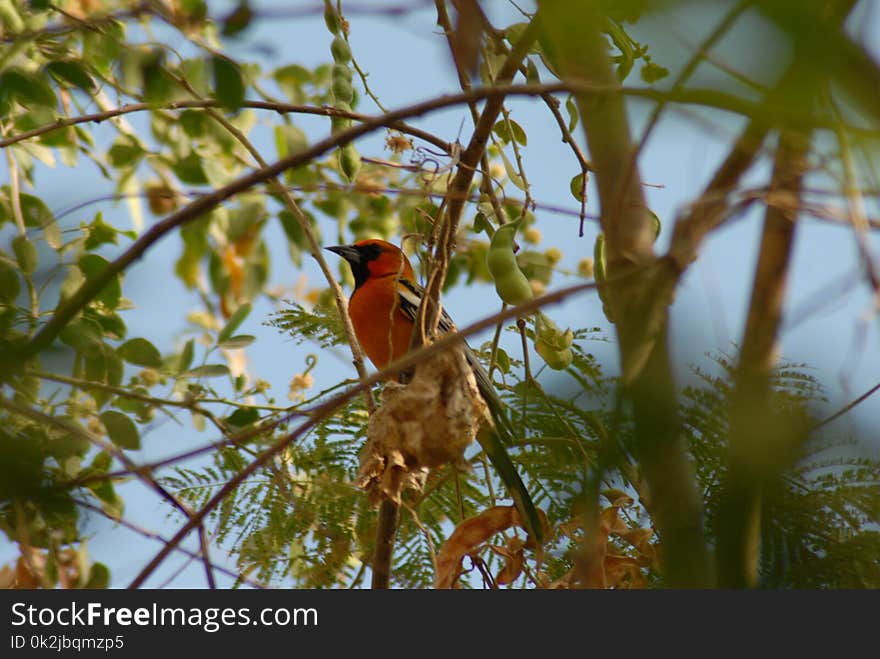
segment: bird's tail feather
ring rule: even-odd
[[[467,347],[466,352],[467,360],[474,372],[479,389],[490,411],[494,427],[484,426],[478,434],[477,439],[511,496],[529,535],[539,545],[543,543],[543,529],[538,512],[528,491],[509,455],[505,445],[511,445],[515,435],[514,430],[503,408],[503,404],[488,375],[471,350]]]

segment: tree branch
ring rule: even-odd
[[[771,375],[777,359],[777,341],[795,232],[794,216],[798,207],[785,209],[769,204],[766,211],[762,239],[730,409],[730,439],[727,477],[724,485],[717,541],[719,584],[724,587],[753,587],[758,584],[761,517],[761,490],[784,467],[788,449],[786,435],[791,433],[772,406]],[[806,167],[810,141],[808,135],[784,130],[780,136],[773,170],[771,190],[782,189],[797,198]]]
[[[607,272],[618,280],[607,286],[610,314],[617,330],[624,397],[632,402],[635,422],[634,450],[650,489],[655,524],[664,545],[664,574],[673,587],[707,586],[711,581],[707,547],[702,528],[701,503],[682,436],[677,401],[667,343],[667,302],[657,300],[657,282],[662,280],[664,267],[653,255],[654,230],[645,202],[622,95],[597,96],[578,91],[576,95],[599,193],[600,221],[606,240]],[[611,86],[616,79],[601,29],[608,19],[596,3],[575,4],[545,0],[539,3],[544,31],[543,48],[563,79],[593,86]],[[594,474],[585,519],[585,528],[598,528],[598,474]],[[591,565],[595,559],[595,547],[587,541],[583,548],[583,565]]]

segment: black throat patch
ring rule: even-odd
[[[369,262],[379,258],[382,252],[381,247],[375,244],[369,244],[355,247],[359,255],[359,259],[348,259],[355,282],[355,291],[370,277]]]

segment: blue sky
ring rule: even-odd
[[[782,333],[782,358],[807,364],[828,389],[828,412],[875,384],[880,370],[880,339],[868,289],[860,278],[854,237],[847,227],[806,219],[799,227],[786,312],[797,312],[802,319]],[[673,347],[681,383],[690,380],[689,363],[711,368],[706,352],[732,351],[742,332],[760,231],[761,212],[755,209],[711,235],[698,262],[685,275],[671,311]],[[459,89],[445,42],[437,27],[431,2],[422,9],[391,19],[386,15],[352,14],[350,40],[357,61],[370,74],[369,83],[387,108],[395,108]],[[665,249],[675,216],[697,194],[724,154],[727,140],[737,130],[736,120],[716,112],[668,110],[641,158],[641,172],[649,204],[664,223],[658,249]],[[183,311],[198,308],[197,298],[168,276],[179,253],[179,238],[175,234],[162,240],[126,274],[125,291],[138,305],[125,316],[133,335],[149,337],[163,350],[171,350],[181,339]],[[511,116],[528,130],[529,142],[523,153],[537,201],[578,210],[568,186],[578,167],[541,102],[517,98],[510,102]],[[231,54],[262,62],[264,72],[279,64],[298,63],[308,67],[330,61],[328,33],[319,14],[303,17],[260,20],[238,40],[229,42]],[[291,375],[302,371],[311,346],[298,346],[262,323],[273,309],[261,300],[239,331],[259,337],[247,351],[250,372],[271,383],[277,400],[283,405]],[[93,557],[111,566],[114,586],[124,586],[160,547],[96,517],[86,525]],[[673,23],[650,22],[633,31],[634,37],[656,26],[649,41],[654,60],[676,72],[706,29],[704,5],[693,8]],[[57,211],[112,191],[92,166],[39,171],[37,191]],[[753,17],[740,28],[750,32],[755,49],[733,49],[734,40],[720,46],[717,57],[748,73],[784,65],[786,52],[771,27]],[[536,212],[545,247],[558,246],[565,252],[561,265],[574,270],[580,257],[591,256],[598,227],[588,221],[583,239],[577,236],[577,218],[540,211]],[[214,438],[208,433],[197,434],[184,416],[180,426],[167,421],[149,432],[139,458],[147,461]],[[167,508],[137,483],[126,485],[127,517],[170,536],[182,521],[177,517],[167,518]],[[303,272],[313,285],[322,285],[320,273],[307,257],[301,271],[290,264],[279,227],[268,226],[272,250],[271,284],[290,287]],[[559,325],[600,326],[609,338],[614,336],[594,295],[584,295],[550,311]],[[461,326],[478,319],[497,303],[490,286],[460,289],[445,304]],[[453,141],[465,120],[461,138],[466,142],[472,126],[464,108],[452,108],[412,122]],[[354,374],[347,356],[322,354],[314,374],[317,390]],[[880,395],[862,404],[838,426],[869,433],[880,413]],[[90,220],[98,209],[119,228],[131,227],[126,205],[105,203],[69,216],[71,225]],[[196,561],[170,582],[181,587],[204,587],[203,571]],[[384,158],[383,133],[357,142],[362,155]],[[613,373],[617,351],[611,341],[588,346]],[[486,3],[500,26],[517,13],[504,1]],[[275,153],[269,127],[258,127],[253,142],[266,153]],[[301,124],[315,140],[329,132],[327,121],[311,118]],[[630,118],[637,133],[651,106],[634,102],[630,107]],[[877,11],[863,11],[853,30],[871,34],[866,25],[877,25]],[[162,584],[182,563],[174,557],[148,585]],[[832,294],[822,293],[830,282],[852,274],[851,283]],[[767,180],[766,162],[750,175],[757,185]],[[713,80],[717,74],[709,67],[698,71],[697,80]],[[13,547],[0,545],[0,562],[15,554]],[[253,2],[254,9],[282,7],[282,3]],[[375,112],[369,101],[362,99],[359,111]],[[336,227],[322,226],[329,245]],[[382,7],[383,2],[360,2],[358,7]],[[316,3],[287,3],[283,6],[312,7]],[[553,283],[560,288],[569,282],[562,276]],[[135,127],[144,125],[139,117],[128,118]],[[113,136],[107,127],[102,133],[109,141]],[[876,430],[873,450],[880,451]],[[875,203],[867,211],[878,216]]]

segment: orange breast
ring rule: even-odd
[[[408,350],[413,323],[399,308],[396,288],[392,278],[378,278],[366,282],[354,292],[349,302],[349,314],[358,340],[363,350],[375,366],[380,369],[394,359],[402,357]]]

